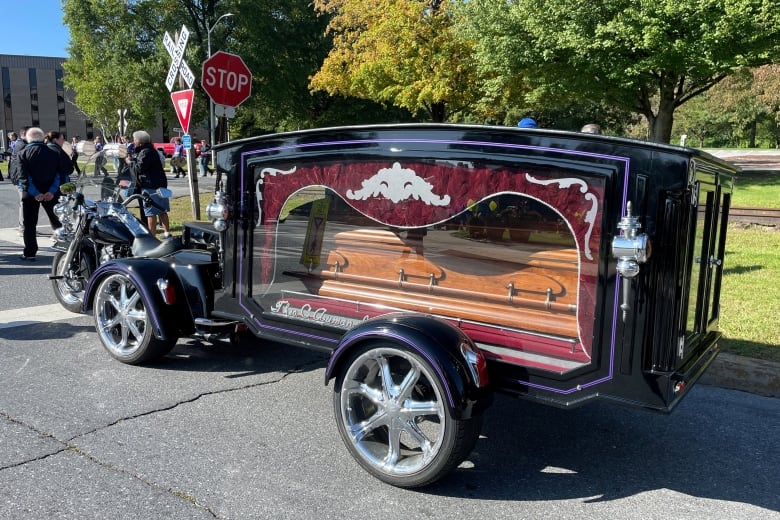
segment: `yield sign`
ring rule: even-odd
[[[171,92],[171,97],[174,107],[177,116],[184,133],[188,133],[188,131],[194,96],[194,89],[188,89],[186,90]]]

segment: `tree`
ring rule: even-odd
[[[462,38],[454,31],[450,0],[314,0],[315,9],[331,16],[327,29],[333,38],[333,47],[319,70],[311,80],[311,89],[324,91],[331,95],[351,96],[389,104],[409,110],[413,115],[423,110],[432,121],[444,121],[468,107],[478,98],[475,64],[472,59],[472,42]]]
[[[324,35],[327,20],[317,16],[309,0],[266,0],[258,3],[251,9],[241,9],[240,14],[240,23],[236,23],[230,39],[230,51],[241,55],[253,74],[253,86],[252,97],[239,109],[234,127],[241,127],[244,133],[252,133],[263,130],[288,130],[311,126],[315,110],[314,100],[308,89],[309,78],[314,74],[330,48],[330,42]]]
[[[714,87],[707,93],[706,97],[711,113],[722,121],[726,121],[732,134],[736,137],[741,137],[747,133],[747,145],[752,148],[756,146],[756,137],[757,121],[768,114],[768,108],[761,103],[758,93],[754,89],[754,77],[753,70],[746,68],[736,72]]]
[[[604,0],[597,2],[586,0],[473,0],[460,3],[463,16],[461,23],[465,33],[475,39],[477,56],[482,72],[492,71],[493,80],[505,84],[521,81],[529,88],[525,100],[538,105],[555,104],[573,99],[599,101],[639,113],[647,120],[652,141],[666,142],[670,139],[675,109],[715,85],[739,67],[764,65],[780,54],[780,11],[775,0]]]
[[[763,113],[767,116],[764,120],[765,126],[771,135],[772,143],[775,148],[780,147],[780,64],[774,64],[761,67],[752,71],[753,75],[753,81],[751,87],[751,92],[755,94],[756,100],[763,108]]]
[[[757,68],[745,68],[736,72],[701,96],[682,107],[675,118],[675,132],[688,134],[699,139],[698,145],[703,146],[706,137],[712,145],[746,145],[754,148],[758,142],[769,142],[775,147],[780,137],[777,130],[780,123],[780,65],[767,65]]]
[[[156,80],[164,76],[165,70],[159,51],[161,37],[155,28],[161,26],[161,18],[153,2],[128,2],[124,0],[63,0],[64,21],[70,30],[69,58],[64,63],[66,85],[75,91],[76,105],[105,133],[114,133],[117,129],[117,109],[128,109],[131,127],[154,127],[164,96],[164,83]]]

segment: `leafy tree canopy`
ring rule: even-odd
[[[747,144],[748,147],[755,147],[758,141],[777,146],[780,141],[780,65],[772,64],[754,68],[747,68],[739,70],[715,86],[703,95],[682,107],[675,118],[675,133],[684,134],[697,139],[693,144],[697,146],[706,146],[705,139],[712,146],[734,146]]]
[[[461,37],[454,31],[450,0],[313,0],[318,11],[331,15],[327,29],[333,38],[333,47],[319,70],[311,79],[311,88],[331,94],[364,98],[406,109],[412,113],[425,112],[433,121],[443,121],[463,110],[474,102],[479,92],[471,42]]]
[[[388,110],[373,102],[309,92],[309,79],[317,70],[330,49],[331,41],[325,34],[328,17],[318,16],[308,0],[63,0],[65,22],[71,33],[70,57],[65,62],[66,84],[76,92],[76,105],[107,134],[116,132],[117,108],[128,108],[129,130],[156,127],[161,115],[166,129],[176,125],[176,117],[164,82],[171,60],[163,45],[163,36],[167,31],[173,39],[184,24],[190,32],[184,59],[196,77],[193,87],[196,91],[190,130],[206,136],[210,133],[208,113],[209,100],[201,86],[201,64],[208,58],[209,42],[212,53],[221,50],[242,56],[253,75],[252,96],[239,107],[230,123],[230,137],[235,138],[269,131],[286,130],[326,124],[338,124],[384,120],[408,120],[411,114],[402,110]],[[223,139],[229,137],[223,117],[215,133]],[[175,89],[188,88],[177,83]]]
[[[76,105],[105,133],[112,134],[117,132],[117,109],[128,109],[131,128],[154,127],[156,114],[160,111],[162,100],[167,100],[163,78],[167,68],[160,51],[162,35],[156,29],[162,25],[162,15],[166,1],[136,2],[121,0],[63,0],[64,22],[69,26],[71,37],[68,59],[64,63],[66,85],[76,91]]]
[[[765,65],[780,56],[780,12],[776,0],[588,0],[470,0],[461,3],[463,31],[475,40],[480,69],[494,84],[505,85],[521,82],[527,87],[526,100],[535,105],[556,104],[568,99],[599,101],[639,113],[647,119],[652,140],[668,143],[671,133],[674,109],[712,87],[739,67]]]

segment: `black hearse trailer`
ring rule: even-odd
[[[480,415],[499,391],[564,408],[599,399],[670,412],[717,355],[719,300],[728,217],[735,167],[694,149],[589,134],[477,126],[417,124],[334,128],[261,136],[216,147],[217,192],[207,212],[213,223],[187,223],[184,238],[187,249],[165,259],[124,259],[105,264],[92,276],[84,306],[93,308],[99,338],[112,355],[125,363],[141,363],[166,354],[181,336],[249,330],[261,338],[330,352],[325,383],[333,382],[336,423],[349,452],[371,474],[395,486],[414,487],[434,482],[466,457],[480,433]]]

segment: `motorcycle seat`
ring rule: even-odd
[[[162,241],[150,235],[140,236],[135,238],[131,247],[133,257],[159,258],[173,253],[184,248],[181,236],[171,237]]]

